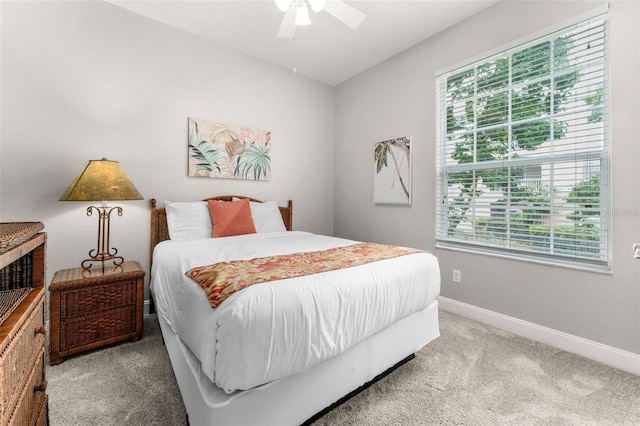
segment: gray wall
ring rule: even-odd
[[[294,228],[332,234],[333,92],[332,88],[238,53],[218,47],[180,31],[142,17],[105,2],[1,2],[1,54],[2,126],[0,158],[2,207],[0,214],[1,221],[43,221],[48,235],[47,281],[58,269],[78,266],[96,244],[96,216],[86,217],[85,208],[92,203],[58,202],[59,197],[88,160],[104,157],[119,161],[143,196],[160,200],[198,200],[212,195],[242,194],[265,200],[277,200],[282,206],[289,198],[294,200]],[[270,182],[187,178],[187,117],[194,117],[271,130],[272,134],[272,174]],[[126,259],[137,259],[148,269],[149,214],[148,201],[120,202],[125,214],[112,220],[112,243]]]
[[[607,275],[446,250],[435,250],[434,214],[435,170],[435,72],[494,49],[597,7],[602,2],[541,2],[509,1],[500,3],[338,86],[335,91],[334,204],[334,231],[337,236],[417,246],[434,252],[439,259],[442,272],[442,295],[456,300],[631,352],[640,353],[640,261],[632,259],[632,244],[640,241],[640,156],[639,148],[640,87],[637,80],[640,75],[640,2],[612,2],[610,14],[610,42],[612,103],[611,126],[613,185],[613,274]],[[375,141],[412,134],[413,176],[412,207],[374,205],[372,201],[373,164],[372,147]],[[462,270],[462,284],[452,283],[453,268]]]

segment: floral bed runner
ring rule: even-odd
[[[313,274],[362,265],[368,263],[411,254],[424,252],[418,249],[396,246],[371,243],[359,243],[353,245],[318,251],[297,253],[289,255],[281,255],[245,260],[237,260],[196,267],[188,271],[184,274],[198,283],[204,290],[212,307],[216,308],[228,297],[238,291],[255,284]]]

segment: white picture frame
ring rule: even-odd
[[[373,196],[375,204],[388,204],[411,205],[411,171],[412,167],[411,154],[411,136],[405,136],[397,138],[374,142],[373,175],[374,182],[373,187]]]

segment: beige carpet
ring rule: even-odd
[[[622,372],[583,358],[519,337],[441,310],[441,337],[418,353],[416,358],[314,423],[318,426],[325,425],[640,425],[640,377]],[[48,368],[51,426],[103,425],[186,425],[184,409],[165,349],[162,345],[156,316],[145,317],[145,337],[139,342],[123,344],[72,358],[58,366]]]

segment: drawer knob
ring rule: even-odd
[[[43,334],[43,335],[46,334],[46,329],[44,325],[42,325],[40,326],[34,330],[34,335]]]
[[[45,392],[47,387],[47,382],[45,379],[43,382],[38,385],[34,386],[34,393],[37,392]]]

